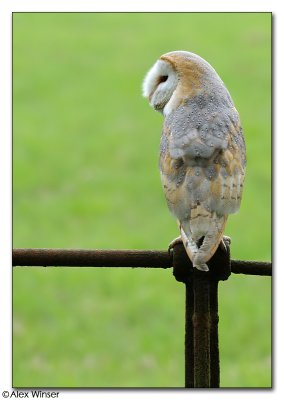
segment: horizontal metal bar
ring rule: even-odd
[[[272,276],[272,263],[270,262],[249,261],[245,260],[231,260],[231,271],[236,274],[258,275],[267,276]]]
[[[58,266],[63,267],[111,267],[134,268],[172,268],[172,256],[168,251],[148,250],[99,250],[67,249],[23,248],[13,249],[12,266],[35,266],[54,267]],[[239,260],[231,260],[231,269],[233,273],[240,274],[261,275],[268,276],[272,276],[272,266],[270,262],[247,261]]]
[[[13,266],[44,266],[49,267],[53,266],[72,267],[78,266],[85,267],[112,267],[135,268],[170,268],[172,265],[171,257],[167,251],[146,250],[86,250],[80,249],[76,250],[70,249],[48,249],[43,248],[39,249],[13,249]]]

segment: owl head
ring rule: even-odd
[[[224,84],[212,66],[206,61],[199,56],[193,53],[185,51],[174,51],[162,55],[149,71],[146,76],[143,83],[143,96],[147,98],[154,109],[162,113],[166,116],[176,109],[181,104],[194,96],[201,94],[209,95],[213,93],[214,97],[219,96],[228,98],[229,95]]]

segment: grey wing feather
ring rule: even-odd
[[[232,113],[232,107],[230,107],[225,114],[223,108],[218,111],[212,109],[197,109],[192,107],[191,100],[173,112],[168,118],[168,123],[171,133],[169,140],[169,150],[171,157],[175,159],[180,158],[189,159],[198,158],[209,159],[216,151],[226,149],[228,145],[229,135],[230,113]]]
[[[177,186],[183,184],[187,193],[185,197],[184,204],[181,208],[180,217],[185,213],[186,207],[192,208],[199,203],[209,210],[214,211],[221,215],[236,212],[239,208],[242,191],[246,161],[244,140],[238,114],[231,102],[216,102],[214,106],[198,108],[192,98],[165,118],[165,131],[169,132],[167,143],[169,154],[172,159],[180,160],[175,173],[171,179],[176,182]]]

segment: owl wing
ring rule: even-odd
[[[208,210],[213,211],[220,215],[225,215],[236,212],[239,208],[242,192],[246,160],[245,153],[245,145],[237,111],[231,104],[227,107],[203,108],[195,109],[190,102],[178,108],[167,121],[167,126],[170,133],[168,137],[168,150],[171,158],[175,160],[181,160],[186,168],[186,173],[183,184],[184,189],[187,194],[191,209],[199,203]]]
[[[190,159],[200,158],[203,159],[210,159],[215,152],[219,150],[225,150],[228,146],[230,121],[228,112],[225,114],[223,110],[216,111],[212,108],[211,113],[208,108],[194,108],[194,104],[188,101],[173,113],[170,123],[170,131],[171,131],[169,147],[170,154],[172,158],[177,158],[184,157]]]

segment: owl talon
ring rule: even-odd
[[[229,236],[225,236],[224,234],[223,239],[225,242],[228,242],[228,244],[231,244],[231,238]]]
[[[226,244],[225,243],[223,239],[222,239],[220,243],[220,249],[224,252],[228,251],[227,250]]]
[[[223,236],[223,237],[220,243],[220,248],[223,252],[227,253],[227,248],[231,243],[231,238],[228,236]]]
[[[170,252],[175,246],[179,244],[183,244],[183,242],[181,236],[180,236],[176,238],[172,241],[170,243],[168,247],[168,252]]]

